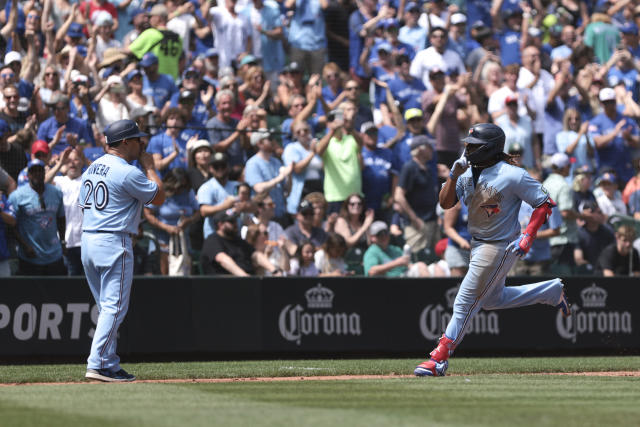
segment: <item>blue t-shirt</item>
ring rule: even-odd
[[[350,69],[354,71],[357,76],[366,77],[364,70],[358,62],[364,46],[364,39],[359,34],[367,20],[361,12],[357,9],[349,16],[349,63]]]
[[[307,51],[313,51],[326,48],[327,44],[325,29],[325,24],[324,15],[319,0],[296,0],[295,12],[291,20],[288,39],[291,46],[295,48]]]
[[[514,63],[521,64],[520,45],[521,37],[521,33],[507,29],[499,35],[500,51],[500,56],[503,67]]]
[[[166,74],[158,74],[158,80],[152,81],[145,75],[143,75],[143,95],[153,98],[154,104],[157,108],[162,109],[167,102],[177,90],[177,88],[172,77]]]
[[[404,111],[411,108],[417,108],[421,109],[421,104],[420,100],[423,92],[426,91],[426,88],[420,79],[411,77],[411,81],[407,82],[398,77],[389,80],[389,87],[395,99],[399,101]]]
[[[72,101],[77,97],[73,94],[69,103],[70,108],[69,112],[69,116],[90,123],[89,117],[86,106],[82,104],[79,110],[76,104]],[[92,101],[91,106],[95,113],[98,109],[98,105]]]
[[[174,151],[173,138],[168,135],[164,132],[157,134],[150,139],[147,151],[152,154],[160,154],[164,158],[171,154]],[[160,176],[163,177],[170,169],[179,168],[188,169],[186,144],[186,140],[182,139],[180,135],[174,140],[179,149],[179,154],[164,170],[158,171]]]
[[[413,27],[404,26],[399,29],[398,39],[402,42],[409,45],[413,48],[415,52],[422,50],[426,47],[427,39],[427,30],[419,25]]]
[[[213,177],[201,185],[197,192],[197,200],[199,205],[217,205],[221,203],[229,196],[235,194],[238,183],[239,182],[228,180],[224,187]],[[205,239],[215,232],[215,221],[213,216],[208,216],[204,218],[203,233]]]
[[[328,104],[334,101],[342,91],[341,88],[335,95],[328,85],[322,88],[322,96],[326,102]],[[316,113],[318,117],[325,115],[325,112],[320,101],[317,101]]]
[[[42,122],[38,130],[37,138],[46,141],[47,143],[51,142],[60,126],[65,125],[66,126],[61,139],[52,149],[52,154],[60,154],[68,146],[67,141],[67,134],[72,133],[76,134],[78,143],[81,144],[83,141],[88,144],[93,146],[95,143],[94,138],[89,125],[86,121],[71,117],[70,116],[66,123],[58,123],[54,115]]]
[[[631,92],[633,97],[634,101],[638,102],[639,88],[640,86],[637,80],[639,75],[638,71],[634,67],[626,71],[623,71],[617,67],[612,67],[607,74],[609,86],[614,87],[621,82],[625,83],[624,84],[626,89]]]
[[[556,135],[563,130],[563,121],[564,113],[567,108],[574,108],[578,110],[581,107],[578,96],[571,96],[566,101],[557,95],[552,102],[546,105],[544,115],[544,123],[545,123],[543,135],[543,154],[552,155],[557,152],[556,141]]]
[[[30,185],[23,185],[10,194],[8,199],[9,209],[8,213],[17,219],[17,231],[34,250],[37,255],[33,258],[29,258],[26,254],[23,247],[19,244],[18,257],[33,264],[42,265],[50,264],[62,258],[62,249],[58,235],[57,220],[65,217],[62,193],[55,185],[45,184],[45,189],[42,195],[42,199],[44,203],[43,209],[39,195]]]
[[[199,206],[195,194],[193,190],[189,190],[166,198],[165,202],[159,207],[155,206],[152,208],[156,214],[159,220],[166,224],[173,225],[177,225],[181,218],[189,217],[199,210]]]
[[[204,126],[204,123],[209,119],[209,113],[208,106],[203,103],[199,94],[196,97],[195,103],[192,112],[192,119]],[[170,107],[177,107],[180,93],[181,92],[177,91],[172,94],[170,101]],[[209,107],[211,107],[214,112],[216,111],[215,104],[213,96],[209,103]]]
[[[373,151],[363,146],[362,151],[363,162],[362,179],[362,189],[366,201],[367,207],[375,210],[380,209],[384,198],[390,195],[392,179],[393,175],[397,175],[398,171],[392,168],[393,153],[390,149],[382,148],[377,148]]]
[[[83,211],[83,231],[98,231],[125,232],[137,235],[143,205],[149,205],[155,197],[158,190],[158,185],[146,177],[139,168],[130,164],[122,158],[111,154],[105,154],[88,167],[82,176],[82,185],[78,202]]]
[[[303,190],[305,181],[309,179],[310,169],[308,166],[303,172],[299,174],[292,171],[292,179],[291,190],[287,198],[287,212],[291,214],[297,213]],[[296,141],[294,141],[286,146],[283,152],[282,159],[285,165],[299,162],[306,158],[310,152],[303,145]],[[313,160],[310,162],[322,162],[321,156],[315,155]]]
[[[371,70],[374,77],[380,81],[384,82],[388,82],[395,77],[395,73],[392,71],[386,71],[381,67],[377,66],[373,66]],[[375,88],[374,95],[375,99],[374,104],[375,108],[379,109],[381,104],[384,103],[386,104],[386,89],[379,85],[375,84]]]
[[[607,146],[597,149],[600,167],[608,167],[613,168],[616,172],[618,177],[621,181],[626,182],[634,175],[631,152],[622,136],[619,133]],[[626,121],[625,128],[629,128],[632,135],[639,135],[638,125],[632,119],[622,115],[619,111],[613,120],[603,113],[597,115],[590,121],[589,130],[592,138],[610,133],[621,119]]]
[[[284,67],[285,61],[285,53],[281,39],[274,39],[262,34],[261,36],[262,60],[262,66],[266,72],[279,71]],[[279,9],[278,3],[272,0],[266,0],[260,12],[262,29],[266,31],[270,31],[283,26],[283,19]]]
[[[253,188],[256,184],[272,180],[279,175],[279,170],[283,165],[281,161],[275,157],[271,156],[268,161],[264,159],[257,153],[247,161],[244,172],[246,182]],[[284,193],[286,178],[274,187],[268,192],[275,204],[275,216],[280,217],[284,216],[286,212],[286,203]]]

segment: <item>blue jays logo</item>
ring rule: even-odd
[[[501,210],[499,205],[497,204],[484,204],[486,205],[481,205],[481,208],[484,209],[487,214],[488,218],[500,212]]]

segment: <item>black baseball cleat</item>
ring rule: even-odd
[[[571,306],[569,302],[568,301],[564,287],[563,289],[560,301],[556,306],[556,308],[560,309],[562,312],[563,317],[569,317],[571,314]]]
[[[130,382],[135,380],[137,378],[133,375],[128,373],[123,369],[114,372],[106,369],[87,369],[85,377],[89,379],[93,379],[105,382]]]

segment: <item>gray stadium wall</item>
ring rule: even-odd
[[[441,334],[450,316],[459,281],[454,279],[289,278],[249,278],[217,277],[159,278],[135,277],[129,312],[119,334],[118,350],[121,355],[170,355],[178,359],[183,356],[198,354],[220,357],[231,354],[264,355],[392,355],[425,354]],[[540,305],[523,308],[495,311],[481,311],[472,322],[461,350],[465,352],[501,351],[505,352],[594,350],[609,353],[639,352],[640,348],[640,289],[638,279],[578,277],[565,280],[575,315],[565,320],[554,307]],[[98,311],[84,278],[3,278],[0,287],[0,358],[63,356],[87,356]],[[509,278],[511,284],[524,283],[530,279]]]

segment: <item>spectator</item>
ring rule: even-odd
[[[387,108],[385,101],[386,99],[385,88],[378,83],[382,82],[386,83],[395,77],[395,67],[394,58],[392,55],[392,47],[390,43],[384,42],[377,44],[374,49],[378,49],[374,60],[369,59],[368,54],[373,43],[373,37],[368,37],[365,43],[365,48],[360,59],[361,63],[366,75],[373,77],[374,87],[374,95],[373,99],[374,103],[374,122],[378,124],[384,123],[386,124],[390,123],[388,106]]]
[[[475,46],[468,55],[465,62],[470,71],[474,73],[483,71],[481,67],[479,66],[483,58],[491,59],[492,57],[494,62],[499,63],[499,59],[496,53],[497,46],[493,36],[492,30],[481,21],[470,22],[473,22],[470,29],[470,35],[475,42]]]
[[[595,270],[598,264],[598,259],[603,249],[615,241],[614,233],[608,225],[603,224],[604,220],[604,216],[597,205],[594,201],[585,200],[580,204],[579,211],[585,218],[578,229],[578,246],[576,249],[576,264],[587,274],[600,274],[603,272]],[[597,220],[598,216],[601,220]]]
[[[369,231],[372,244],[368,248],[364,255],[364,269],[365,275],[370,276],[403,277],[429,277],[428,266],[422,262],[410,264],[410,254],[404,254],[402,249],[396,246],[389,244],[390,237],[387,224],[381,221],[376,221],[371,226]]]
[[[155,230],[155,235],[159,244],[160,252],[160,267],[161,275],[169,275],[169,242],[172,237],[182,232],[188,234],[188,230],[191,224],[198,222],[200,218],[199,207],[188,176],[185,170],[181,168],[175,168],[168,171],[163,178],[163,183],[166,195],[166,200],[160,207],[144,207],[144,217]],[[190,252],[190,244],[187,237],[187,248],[182,248],[182,252]]]
[[[323,165],[322,159],[315,152],[316,140],[312,139],[310,125],[304,121],[294,122],[293,129],[293,133],[294,141],[285,147],[282,159],[285,165],[292,165],[291,186],[291,190],[287,198],[287,212],[293,216],[296,212],[301,200],[306,195],[315,191],[322,191]]]
[[[215,43],[215,47],[218,51],[219,55],[219,67],[222,68],[230,66],[233,60],[237,58],[240,54],[249,52],[252,43],[251,32],[251,25],[245,16],[237,14],[235,9],[237,2],[236,0],[225,0],[225,2],[210,8],[209,11]]]
[[[127,88],[129,92],[126,98],[126,102],[130,112],[132,112],[137,109],[142,109],[145,113],[154,113],[154,119],[150,120],[148,124],[153,124],[159,120],[158,114],[159,116],[160,111],[155,104],[154,98],[151,96],[143,93],[143,74],[137,69],[135,69],[128,73],[125,79]]]
[[[319,272],[318,276],[343,276],[351,274],[347,269],[348,267],[344,259],[345,254],[347,250],[347,245],[345,239],[340,234],[334,233],[329,233],[325,242],[319,250],[315,252],[314,257],[316,267]]]
[[[126,102],[126,89],[123,81],[121,77],[117,75],[111,75],[107,80],[106,84],[93,100],[98,103],[98,108],[96,120],[99,129],[104,129],[110,124],[116,121],[130,118],[128,106]]]
[[[179,77],[179,62],[182,52],[182,41],[178,35],[167,28],[168,14],[167,7],[163,4],[156,4],[151,9],[149,22],[151,27],[142,32],[128,47],[125,52],[133,54],[144,62],[144,55],[148,53],[153,53],[157,60],[158,66],[157,71],[162,74],[166,74],[176,79]],[[148,65],[141,65],[145,67]]]
[[[230,274],[236,276],[249,276],[255,272],[252,261],[254,250],[248,243],[240,238],[238,234],[237,223],[237,216],[221,212],[216,215],[216,232],[207,237],[204,242],[200,258],[200,263],[205,275],[209,275]]]
[[[74,73],[72,70],[70,77],[70,81],[67,86],[67,94],[70,98],[70,116],[76,118],[83,120],[91,124],[95,122],[96,116],[97,106],[90,96],[89,91],[89,80],[87,76],[78,72]]]
[[[411,161],[405,164],[401,170],[398,184],[394,194],[394,199],[399,205],[402,212],[410,221],[404,230],[404,237],[406,242],[411,248],[412,254],[424,250],[431,251],[438,240],[438,232],[436,211],[437,199],[437,183],[427,165],[433,156],[433,141],[425,136],[414,137],[411,146]]]
[[[7,184],[6,188],[7,191],[0,191],[0,277],[7,277],[11,275],[10,253],[8,244],[7,226],[12,227],[16,226],[16,220],[12,212],[11,206],[9,205],[6,194],[15,190],[15,181],[12,180],[5,171],[0,168],[0,184]],[[5,185],[1,186],[5,190]]]
[[[280,224],[271,220],[274,218],[275,210],[275,204],[273,200],[267,193],[262,196],[256,196],[254,200],[256,207],[256,212],[250,219],[249,224],[261,225],[267,232],[267,243],[273,247],[273,252],[279,252],[278,242],[284,238],[285,242],[287,242],[284,230]],[[241,237],[246,238],[247,226],[243,226],[241,230]]]
[[[149,18],[149,14],[147,10],[143,9],[135,9],[130,11],[130,17],[131,23],[133,27],[124,37],[123,42],[124,48],[128,48],[131,43],[141,34],[150,27]]]
[[[143,81],[143,88],[142,93],[146,96],[152,98],[156,108],[161,109],[177,90],[171,75],[159,72],[159,65],[158,58],[153,52],[148,52],[143,55],[138,65],[144,70]]]
[[[551,158],[551,166],[552,172],[543,183],[544,187],[548,190],[550,198],[558,205],[553,209],[558,209],[562,217],[562,222],[559,235],[551,237],[549,242],[551,246],[552,264],[560,273],[569,273],[575,265],[574,254],[574,250],[578,241],[576,219],[583,219],[581,215],[573,208],[573,201],[571,195],[571,188],[565,179],[569,175],[570,163],[568,156],[564,153],[556,153]]]
[[[356,80],[350,80],[345,83],[346,101],[351,102],[355,107],[355,115],[353,121],[354,129],[359,129],[364,122],[373,121],[373,115],[371,109],[363,103],[360,94],[360,87]],[[340,108],[341,103],[337,108]]]
[[[269,234],[265,226],[261,224],[252,224],[248,226],[245,239],[254,249],[252,256],[252,260],[256,275],[261,276],[284,276],[289,269],[289,258],[287,252],[284,248],[285,242],[284,238],[275,242],[271,242],[267,239]],[[275,255],[273,243],[279,250],[276,257]]]
[[[409,45],[417,52],[425,48],[427,39],[427,30],[418,24],[418,20],[420,16],[420,8],[417,2],[408,2],[405,7],[405,11],[403,15],[405,25],[399,29],[398,38],[400,41]]]
[[[498,58],[488,52],[480,61],[473,75],[472,84],[476,84],[480,95],[490,99],[491,95],[497,91],[502,87],[504,80],[504,74]],[[515,88],[515,79],[513,79],[513,85]]]
[[[196,193],[201,185],[213,176],[210,167],[210,162],[212,154],[212,149],[210,143],[205,139],[199,139],[201,140],[193,141],[186,146],[187,150],[189,162],[189,167],[187,171],[193,189]]]
[[[501,10],[503,2],[500,0],[493,2],[491,10],[492,20],[495,28],[499,30],[498,36],[500,47],[500,55],[501,63],[505,66],[516,63],[520,65],[521,61],[520,54],[521,50],[525,45],[525,37],[522,36],[527,33],[527,25],[523,25],[523,10],[518,6],[513,7],[511,6]]]
[[[5,121],[0,119],[0,167],[5,170],[14,181],[18,181],[18,176],[20,172],[27,164],[27,160],[22,149],[8,141],[10,132],[9,126]]]
[[[326,84],[322,89],[321,94],[320,94],[328,106],[330,111],[336,108],[342,101],[346,99],[347,91],[344,90],[344,81],[341,70],[337,64],[333,62],[329,62],[323,66],[322,76]],[[316,110],[317,117],[326,115],[322,102],[318,99]]]
[[[188,140],[195,137],[197,139],[203,139],[207,137],[207,133],[204,129],[208,114],[202,114],[202,110],[196,115],[196,109],[200,109],[203,105],[198,92],[185,88],[183,83],[183,88],[178,95],[178,104],[177,108],[182,112],[185,121],[184,128],[180,129],[180,137],[184,140]],[[195,106],[198,101],[201,105]],[[206,98],[204,102],[208,102]]]
[[[206,21],[198,9],[196,13],[196,8],[200,6],[199,3],[186,2],[182,3],[176,0],[169,0],[164,3],[167,8],[168,20],[166,27],[178,35],[182,41],[182,52],[186,53],[191,50],[191,33],[193,32],[196,36],[208,33],[210,30]]]
[[[592,172],[590,168],[584,168],[584,167],[577,170],[574,176],[572,188],[573,206],[574,210],[581,212],[579,208],[583,202],[592,202],[597,204],[595,196],[591,190],[592,180]]]
[[[359,63],[359,59],[362,53],[364,45],[364,40],[370,32],[372,32],[383,19],[390,17],[391,11],[387,4],[383,4],[376,13],[377,5],[375,0],[364,0],[357,3],[357,9],[350,14],[349,21],[349,72],[353,79],[361,80],[365,78],[365,73]]]
[[[67,271],[63,261],[63,252],[66,252],[66,241],[60,240],[58,236],[65,236],[65,222],[63,198],[61,191],[54,186],[44,182],[45,176],[44,162],[38,160],[32,160],[29,164],[29,186],[25,185],[10,194],[8,202],[11,206],[12,211],[11,215],[15,217],[17,224],[17,230],[15,237],[19,244],[18,255],[19,262],[18,275],[38,275],[45,276],[66,275]]]
[[[264,71],[261,67],[256,65],[249,68],[245,76],[245,82],[239,89],[242,97],[245,103],[250,103],[269,112],[275,112],[276,109],[274,101],[272,97],[270,88],[271,82],[265,79]]]
[[[5,85],[2,91],[2,93],[5,105],[0,111],[0,119],[4,120],[8,125],[12,134],[23,128],[27,125],[29,117],[28,111],[19,111],[18,107],[20,98],[17,87],[14,85]],[[29,121],[29,128],[36,124],[29,120]]]
[[[344,256],[345,261],[348,265],[348,269],[358,274],[362,274],[362,265],[364,253],[368,247],[367,232],[374,220],[374,211],[370,208],[365,210],[365,199],[358,194],[352,194],[345,201],[341,209],[335,225],[335,232],[344,238],[347,250]]]
[[[291,258],[290,263],[290,270],[288,274],[290,276],[315,277],[319,275],[319,272],[315,264],[314,255],[315,250],[314,245],[310,242],[303,242],[298,248],[294,257]]]
[[[293,245],[288,248],[290,255],[294,255],[299,247],[305,242],[309,241],[316,247],[320,247],[327,240],[327,233],[321,228],[313,225],[314,213],[314,207],[311,202],[304,200],[300,204],[295,223],[285,229],[285,233],[287,238]]]
[[[363,164],[362,177],[362,189],[366,199],[368,208],[376,211],[377,217],[381,217],[391,210],[392,197],[397,181],[398,171],[393,168],[393,152],[389,149],[377,146],[378,136],[378,129],[373,122],[368,122],[363,124],[360,130],[361,136],[363,142],[362,153]]]
[[[251,145],[259,151],[247,161],[244,172],[247,182],[252,188],[255,193],[260,194],[267,191],[276,204],[275,216],[279,222],[288,222],[285,218],[286,208],[285,193],[288,193],[291,185],[290,175],[294,165],[283,166],[282,162],[273,156],[276,143],[272,139],[270,134],[265,129],[264,131],[254,132],[251,137]]]
[[[82,184],[81,176],[85,159],[80,150],[71,150],[68,155],[67,160],[64,164],[65,170],[64,174],[53,178],[54,185],[61,191],[64,209],[66,226],[64,238],[66,242],[66,254],[63,254],[64,261],[67,271],[70,276],[84,276],[84,269],[82,264],[81,255],[82,219],[82,211],[78,204],[79,195]]]
[[[518,115],[518,97],[517,96],[508,96],[505,100],[505,104],[507,108],[507,113],[497,118],[494,122],[502,128],[505,133],[505,152],[510,152],[509,150],[517,144],[521,150],[520,157],[520,164],[528,169],[540,168],[540,164],[535,160],[538,158],[534,152],[534,146],[531,141],[532,133],[532,124],[529,115]]]
[[[232,177],[238,178],[248,158],[245,149],[246,144],[245,141],[246,137],[243,134],[249,122],[245,119],[238,121],[230,116],[235,107],[236,98],[231,90],[221,90],[216,94],[215,99],[217,113],[214,117],[207,121],[206,126],[208,130],[208,139],[212,144],[214,151],[226,153],[229,160],[229,165],[232,170]]]
[[[471,236],[467,229],[468,215],[468,207],[461,201],[452,208],[445,211],[443,219],[443,231],[448,239],[444,254],[444,258],[450,271],[450,276],[459,277],[466,275],[470,261],[470,246]]]
[[[611,23],[611,18],[607,15],[606,4],[603,4],[597,7],[596,12],[591,15],[591,21],[586,27],[584,35],[584,44],[592,48],[597,58],[599,63],[604,64],[608,61],[621,39],[619,30]]]
[[[565,153],[573,159],[572,163],[570,176],[574,175],[576,170],[580,170],[581,167],[591,168],[595,163],[595,148],[588,134],[589,121],[582,122],[580,115],[577,109],[573,108],[568,108],[564,110],[563,127],[563,131],[557,133],[555,138],[557,151]]]
[[[622,197],[624,202],[629,205],[630,211],[634,212],[633,206],[630,200],[632,194],[638,190],[640,190],[640,156],[636,156],[633,161],[633,165],[635,170],[635,174],[626,184],[624,188],[622,193]]]
[[[415,55],[415,51],[411,45],[403,42],[398,39],[399,22],[394,18],[388,18],[381,22],[380,24],[383,30],[382,39],[376,43],[369,58],[369,63],[376,63],[379,59],[378,55],[380,50],[379,46],[383,44],[388,44],[389,48],[388,52],[392,57],[390,58],[392,63],[395,63],[395,58],[400,55],[407,55],[411,59],[413,59]]]
[[[608,218],[614,215],[627,215],[627,208],[625,203],[623,202],[621,194],[618,190],[617,180],[615,174],[609,172],[604,173],[596,180],[595,185],[600,189],[599,193],[596,197],[596,201],[600,209],[607,219]]]
[[[576,43],[576,33],[575,29],[573,25],[565,25],[562,29],[560,37],[562,44],[559,46],[553,48],[550,54],[551,59],[555,63],[570,59],[574,47]]]
[[[262,62],[266,76],[272,88],[277,87],[279,71],[285,66],[285,53],[282,40],[284,35],[284,22],[277,2],[270,0],[253,0],[253,6],[260,16],[259,22],[253,26],[260,35],[260,37],[252,37],[252,43],[259,44],[260,52],[255,51],[262,60]]]
[[[324,164],[324,193],[329,205],[329,212],[337,212],[345,199],[352,193],[360,193],[362,188],[361,171],[361,165],[362,159],[361,154],[362,140],[354,128],[354,123],[356,107],[352,102],[346,101],[339,106],[328,119],[328,132],[317,144],[315,148],[316,153],[322,157]]]
[[[294,9],[294,12],[289,29],[288,40],[291,50],[290,54],[291,60],[301,65],[303,71],[309,74],[320,74],[325,60],[327,43],[323,11],[329,6],[328,2],[317,0],[287,0],[283,3],[287,9]]]
[[[448,37],[445,29],[441,27],[433,27],[430,32],[429,39],[431,46],[418,52],[412,62],[410,70],[411,75],[421,80],[427,89],[431,89],[431,84],[429,78],[429,73],[432,69],[437,68],[441,70],[457,70],[459,75],[465,73],[466,69],[459,55],[453,50],[447,48]]]
[[[633,177],[634,173],[631,161],[632,157],[629,147],[635,148],[640,147],[640,130],[634,120],[622,115],[617,109],[615,91],[611,88],[602,88],[599,95],[603,109],[602,113],[595,116],[590,122],[589,129],[596,147],[600,168],[611,168],[615,170],[621,183],[626,183]]]
[[[327,216],[328,204],[322,192],[312,192],[304,197],[303,199],[311,203],[314,210],[313,220],[312,222],[313,226],[321,228],[327,232],[334,231],[335,223],[338,217],[338,213],[334,212]]]
[[[302,72],[298,62],[292,62],[285,66],[282,70],[279,77],[279,84],[277,88],[277,96],[280,102],[281,108],[282,109],[288,108],[292,102],[292,97],[297,95],[304,96],[305,94],[305,87],[302,78]]]
[[[228,162],[228,157],[223,153],[216,153],[211,157],[210,166],[212,171],[213,177],[201,185],[197,193],[197,199],[200,206],[200,214],[204,219],[203,234],[205,239],[210,235],[215,233],[216,229],[214,219],[214,215],[232,209],[236,201],[235,196],[238,182],[229,179],[230,170]]]
[[[58,130],[64,125],[64,132],[57,143],[51,148],[52,154],[60,154],[66,147],[70,147],[74,148],[77,144],[83,145],[84,144],[94,145],[94,137],[86,121],[71,117],[69,114],[69,100],[68,96],[62,94],[58,94],[51,99],[51,106],[53,110],[53,115],[40,124],[38,129],[37,138],[45,141],[49,143],[53,141]]]
[[[178,168],[186,169],[188,167],[187,160],[186,140],[181,137],[180,133],[185,124],[185,118],[183,112],[177,108],[173,108],[168,110],[163,121],[166,123],[166,130],[153,136],[149,143],[148,152],[152,154],[154,160],[154,164],[161,177],[167,174],[171,169]],[[192,140],[198,140],[195,135]]]
[[[93,26],[93,33],[95,33],[96,41],[95,52],[99,61],[102,60],[104,51],[109,48],[115,48],[120,49],[122,45],[121,41],[113,37],[114,28],[114,23],[113,19],[109,13],[104,11],[99,11],[92,16]]]
[[[410,67],[411,61],[407,55],[400,55],[396,57],[396,65],[398,70],[395,77],[388,82],[389,87],[395,99],[398,100],[403,110],[407,110],[413,108],[421,108],[420,99],[426,88],[420,79],[413,77],[410,73]]]
[[[503,68],[504,74],[504,84],[490,95],[487,110],[494,121],[499,117],[507,113],[507,106],[505,101],[507,97],[517,97],[518,101],[518,115],[520,116],[528,114],[528,107],[524,101],[528,98],[516,85],[518,78],[520,67],[518,64],[512,64]]]
[[[636,236],[636,233],[633,227],[629,225],[621,225],[615,233],[615,242],[610,244],[604,248],[598,259],[598,264],[605,277],[622,276],[640,276],[640,257],[637,251],[633,246],[633,242]]]
[[[294,95],[289,98],[290,103],[287,109],[289,116],[281,123],[282,143],[284,148],[294,141],[296,136],[293,132],[293,125],[297,123],[306,123],[310,128],[310,136],[315,135],[320,128],[320,123],[317,116],[312,116],[317,100],[316,91],[310,91],[308,99],[301,95]]]

